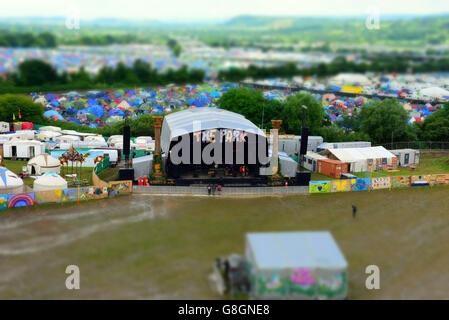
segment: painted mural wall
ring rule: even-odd
[[[419,186],[440,186],[449,185],[449,174],[437,174],[433,175],[424,175],[402,176],[383,177],[367,178],[362,178],[346,180],[318,181],[311,181],[309,185],[309,193],[329,193],[329,184],[331,192],[367,191],[370,190],[385,189],[390,188],[418,187]]]
[[[39,191],[31,193],[26,193],[7,195],[0,195],[0,210],[11,208],[30,206],[37,204],[72,202],[83,201],[113,197],[123,194],[128,194],[132,192],[132,181],[114,181],[116,182],[111,182],[109,186],[92,186],[76,188],[71,188],[59,190],[43,191]]]
[[[390,188],[390,185],[391,181],[390,177],[377,177],[371,179],[371,188],[374,189],[381,189]]]
[[[309,186],[309,192],[312,193],[330,193],[332,188],[332,184],[331,181],[310,181]]]

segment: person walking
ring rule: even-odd
[[[355,220],[357,212],[357,207],[354,205],[352,205],[352,215]]]
[[[218,185],[218,194],[221,194],[222,188],[222,186],[220,185]]]
[[[212,190],[210,183],[207,188],[208,192],[208,195],[211,195],[211,188]]]

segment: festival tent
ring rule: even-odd
[[[423,97],[426,97],[434,99],[443,99],[441,98],[449,99],[449,91],[438,87],[430,87],[420,91],[420,95]]]
[[[48,154],[42,154],[35,157],[28,161],[27,168],[28,172],[32,174],[35,174],[40,175],[48,172],[52,172],[59,173],[60,171],[61,164],[59,160],[54,158]]]
[[[33,186],[34,191],[43,191],[58,190],[67,189],[68,185],[66,180],[62,178],[59,174],[52,172],[47,172],[35,180]]]
[[[61,114],[56,111],[52,110],[45,111],[43,115],[47,118],[54,120],[58,120],[60,121],[64,120],[64,119]]]
[[[23,192],[23,181],[17,175],[6,168],[4,167],[0,167],[0,194],[10,194],[19,193]]]
[[[392,165],[396,156],[381,146],[375,147],[347,148],[327,149],[319,153],[325,156],[332,160],[336,160],[350,164],[349,171],[352,172],[366,172],[371,170],[368,162],[372,160],[376,165],[379,161],[384,165]]]
[[[347,275],[348,265],[345,258],[330,232],[324,231],[303,232],[279,232],[247,233],[246,238],[246,246],[245,255],[250,275],[251,287],[250,298],[255,299],[344,299],[347,295],[348,286]]]

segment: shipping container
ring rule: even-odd
[[[349,164],[338,161],[329,159],[322,159],[318,160],[318,165],[317,172],[324,175],[335,178],[339,179],[341,175],[341,174],[350,172],[349,171],[348,165]]]

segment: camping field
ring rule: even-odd
[[[134,299],[214,299],[223,298],[210,291],[207,278],[216,257],[233,253],[244,253],[244,239],[246,232],[296,230],[330,230],[349,263],[349,299],[448,299],[449,275],[449,219],[449,187],[424,187],[388,191],[335,193],[280,197],[244,198],[194,197],[135,195],[84,203],[77,206],[50,206],[13,210],[0,216],[0,299],[29,298],[53,299],[57,298]],[[64,271],[68,264],[79,265],[81,277],[81,289],[73,291],[65,290],[64,283],[66,275]],[[374,264],[380,267],[381,289],[370,291],[365,288],[365,267]],[[358,207],[358,216],[353,220],[350,209],[353,204]]]

